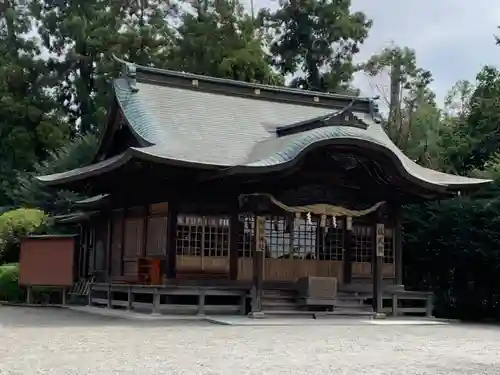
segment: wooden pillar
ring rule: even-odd
[[[383,306],[382,291],[383,293],[382,276],[382,270],[384,259],[384,251],[385,231],[384,224],[380,223],[377,216],[373,229],[374,235],[372,259],[372,272],[373,294],[373,309],[376,314],[381,314]]]
[[[26,290],[26,303],[29,305],[33,303],[33,292],[32,287],[31,285],[27,285]]]
[[[142,255],[146,257],[147,255],[147,249],[148,231],[148,227],[150,212],[150,205],[145,205],[144,208],[143,228],[142,249]]]
[[[107,218],[108,216],[107,225],[107,229],[106,250],[106,270],[107,268],[106,274],[108,280],[111,277],[112,273],[111,266],[112,268],[112,227],[113,229],[112,216],[110,212],[109,212]]]
[[[168,279],[176,279],[176,246],[177,226],[178,208],[177,204],[173,202],[169,202],[168,209],[167,227],[166,256],[167,260],[166,269],[166,275]]]
[[[85,277],[84,272],[83,266],[84,242],[84,227],[82,223],[80,221],[79,226],[79,232],[78,253],[78,278],[82,278]]]
[[[315,250],[316,254],[316,259],[319,260],[326,260],[325,257],[326,253],[325,244],[325,227],[324,217],[323,219],[319,218],[321,219],[317,222],[316,231],[316,246]]]
[[[230,237],[229,260],[229,278],[232,280],[237,280],[238,276],[238,250],[240,234],[240,229],[241,227],[239,219],[239,211],[237,202],[236,200],[236,204],[232,207],[230,221]]]
[[[100,226],[104,224],[101,222],[101,218],[98,219],[100,220],[97,220],[93,221],[93,223],[91,232],[91,236],[92,256],[92,275],[96,275],[97,273],[97,250],[96,241],[97,243],[96,234],[97,232],[96,225]]]
[[[394,211],[395,218],[394,235],[394,260],[396,284],[399,285],[403,285],[403,272],[402,235],[402,209],[399,204]]]
[[[82,264],[81,262],[82,275],[85,279],[88,275],[88,250],[89,242],[88,244],[89,238],[89,224],[90,223],[86,222],[82,225],[82,248],[81,246],[82,254],[81,258]]]
[[[264,236],[265,228],[265,216],[255,216],[255,231],[253,251],[253,281],[252,290],[251,311],[248,317],[260,318],[258,317],[263,317],[262,306],[263,275],[264,260],[265,252],[265,240]]]
[[[343,220],[343,251],[344,249],[343,258],[344,265],[343,272],[343,284],[350,284],[352,281],[352,262],[353,258],[352,249],[352,218],[344,217]]]
[[[120,258],[120,273],[119,273],[122,277],[124,274],[124,264],[125,244],[125,236],[126,224],[127,208],[125,207],[122,212],[121,234]]]

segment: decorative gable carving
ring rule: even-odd
[[[367,129],[367,125],[353,114],[352,111],[345,110],[318,117],[295,123],[277,128],[276,133],[279,137],[303,132],[323,127],[338,126],[346,126],[355,127],[363,129]]]

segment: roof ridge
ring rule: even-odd
[[[333,99],[339,99],[349,101],[354,101],[368,103],[372,103],[375,99],[368,97],[358,97],[358,96],[307,90],[271,85],[256,83],[252,83],[244,81],[230,79],[185,72],[149,67],[130,62],[119,58],[115,55],[112,57],[118,62],[124,65],[124,75],[135,81],[136,77],[136,72],[142,72],[160,75],[168,77],[173,77],[190,79],[202,81],[210,83],[223,84],[236,87],[258,89],[263,89],[271,91],[314,97]]]

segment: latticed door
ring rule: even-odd
[[[340,277],[343,254],[343,231],[340,221],[325,220],[322,224],[320,216],[308,215],[285,215],[277,216],[266,216],[265,227],[265,247],[264,280],[275,280],[292,281],[303,276],[333,276]],[[254,233],[254,219],[251,215],[239,218],[244,227],[239,244],[239,266],[238,279],[250,279],[252,275],[252,241]]]
[[[177,268],[181,269],[207,271],[222,271],[227,272],[229,268],[230,228],[230,218],[225,216],[207,216],[189,215],[179,214],[177,220],[176,252],[177,258]]]

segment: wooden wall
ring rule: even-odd
[[[109,248],[107,274],[113,279],[124,277],[134,278],[138,273],[138,257],[160,259],[165,265],[165,270],[169,251],[176,251],[176,241],[169,240],[168,226],[168,203],[162,203],[146,206],[110,211],[109,220],[102,220],[102,225],[106,225],[110,228],[108,248]],[[343,279],[344,267],[344,260],[290,259],[285,257],[279,258],[267,256],[264,262],[264,280],[276,280],[291,281],[304,276],[330,276],[337,277],[340,283]],[[184,271],[196,271],[207,276],[211,273],[231,275],[231,256],[237,256],[237,261],[233,262],[238,271],[234,273],[237,280],[252,280],[252,258],[248,251],[240,249],[234,252],[228,251],[226,256],[189,255],[177,253],[175,260],[175,268],[178,272],[176,277],[181,277]],[[352,263],[352,278],[371,278],[371,262],[354,261]],[[395,271],[394,263],[384,263],[383,274],[385,278],[393,278]],[[362,220],[361,224],[366,225],[366,221]],[[231,242],[236,237],[231,236]],[[176,215],[173,220],[178,220]],[[177,236],[177,232],[171,234]]]

